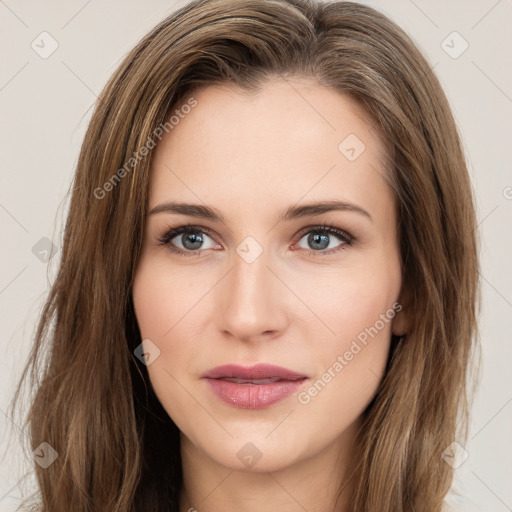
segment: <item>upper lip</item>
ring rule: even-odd
[[[204,373],[201,377],[213,379],[232,378],[236,378],[250,380],[256,380],[272,378],[278,378],[282,380],[298,380],[306,378],[306,376],[285,368],[274,365],[261,363],[251,366],[242,366],[234,364],[229,364],[216,367]]]

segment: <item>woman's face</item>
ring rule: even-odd
[[[270,471],[304,461],[328,449],[341,447],[376,392],[386,366],[392,328],[399,333],[405,312],[396,315],[392,308],[400,300],[401,278],[394,197],[385,179],[386,151],[365,112],[350,98],[306,79],[268,81],[259,93],[251,95],[227,86],[210,86],[193,95],[198,104],[187,110],[155,149],[150,185],[149,210],[143,247],[133,286],[134,305],[146,355],[150,380],[160,402],[182,432],[182,441],[189,449],[226,468]],[[189,225],[183,232],[169,234],[170,229]]]

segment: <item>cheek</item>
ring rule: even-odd
[[[213,285],[214,281],[208,283],[202,275],[200,281],[197,273],[185,272],[178,268],[163,264],[155,258],[142,259],[135,275],[132,294],[135,312],[142,337],[163,341],[173,331],[178,323],[186,322],[188,314],[195,308],[207,289]]]
[[[392,308],[399,294],[401,281],[399,263],[388,259],[388,265],[369,265],[364,268],[341,269],[334,274],[317,279],[313,294],[310,281],[309,288],[303,287],[300,292],[321,323],[316,319],[307,319],[301,325],[304,330],[311,332],[308,338],[317,340],[315,349],[318,365],[318,373],[331,383],[329,387],[334,394],[340,393],[344,396],[360,397],[368,391],[373,392],[384,372],[389,352],[392,324],[395,313]],[[323,331],[322,335],[313,336],[313,325],[316,331]]]
[[[164,310],[172,311],[172,304],[168,304],[172,298],[172,294],[165,285],[165,280],[160,277],[158,271],[142,264],[138,269],[134,280],[132,293],[135,312],[140,332],[142,339],[148,338],[154,340],[161,337],[170,326],[169,322],[171,319],[166,317]]]
[[[386,313],[396,300],[400,290],[400,274],[398,264],[392,268],[388,266],[381,269],[369,267],[339,269],[334,272],[320,276],[316,275],[310,279],[298,278],[294,286],[298,296],[302,297],[317,318],[314,324],[317,328],[320,320],[324,325],[325,339],[342,344],[346,341],[355,337],[361,332],[378,322],[379,330],[390,331],[390,321],[382,327],[381,315]]]
[[[158,355],[147,367],[149,378],[153,389],[161,404],[180,429],[186,428],[181,419],[187,417],[187,411],[190,406],[189,397],[180,383],[186,383],[186,375],[194,356],[191,350],[186,349],[191,345],[183,342],[181,329],[186,330],[186,311],[191,309],[190,296],[196,293],[184,293],[179,291],[185,289],[192,292],[193,288],[181,288],[187,284],[180,282],[180,275],[158,267],[158,263],[141,260],[134,279],[132,295],[135,313],[142,340],[150,340],[158,347]],[[152,346],[143,341],[144,351],[147,351],[146,346]]]

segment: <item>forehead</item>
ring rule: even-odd
[[[385,179],[388,153],[372,120],[355,100],[346,95],[322,86],[311,80],[291,80],[277,79],[266,82],[258,93],[248,93],[227,85],[205,87],[192,94],[197,104],[185,114],[181,114],[179,121],[156,147],[150,178],[150,207],[167,200],[203,201],[226,211],[231,207],[253,208],[258,211],[296,202],[303,198],[308,200],[344,198],[369,205],[390,192]]]

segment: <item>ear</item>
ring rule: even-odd
[[[392,333],[397,336],[401,336],[406,335],[410,328],[411,324],[412,316],[410,296],[403,288],[397,300],[395,310],[396,313],[392,323]]]

